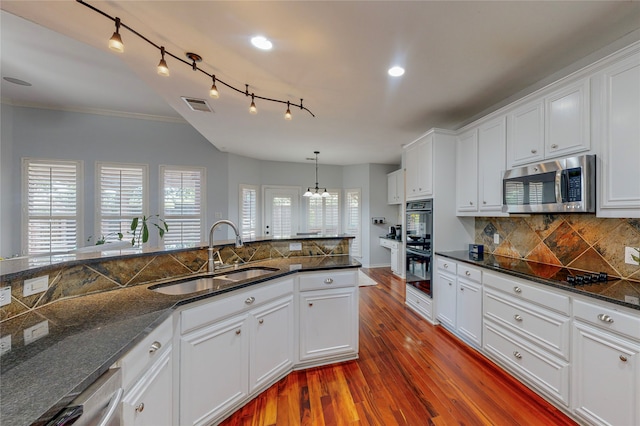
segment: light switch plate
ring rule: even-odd
[[[289,251],[301,251],[302,249],[302,243],[298,243],[300,242],[296,243],[290,243],[289,246]]]
[[[48,284],[49,278],[47,274],[43,276],[38,277],[31,279],[25,280],[23,286],[23,297],[24,297],[39,293],[46,291],[48,288]]]
[[[39,323],[24,330],[24,344],[27,345],[49,334],[48,319]]]
[[[633,296],[625,295],[625,302],[637,305],[640,305],[640,298],[635,296]]]
[[[2,355],[5,353],[9,352],[11,349],[11,334],[7,334],[9,335],[2,336],[0,339],[0,355]]]
[[[12,287],[8,286],[6,287],[0,288],[0,306],[10,305],[11,301],[11,288]]]
[[[494,233],[494,244],[500,244],[500,235],[498,233]]]

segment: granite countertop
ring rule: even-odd
[[[435,254],[513,276],[528,279],[549,286],[628,307],[640,311],[640,305],[625,302],[625,296],[631,296],[640,297],[640,282],[610,277],[608,281],[579,285],[572,285],[566,282],[566,275],[581,275],[586,272],[569,268],[502,256],[485,254],[481,259],[474,260],[467,251],[453,251],[449,252],[439,252]]]
[[[401,240],[396,238],[392,238],[388,236],[384,235],[378,237],[381,239],[385,239],[398,242],[402,242]]]
[[[220,290],[207,290],[189,295],[175,296],[161,294],[148,289],[153,283],[61,300],[2,323],[2,339],[11,338],[11,349],[0,356],[0,418],[3,426],[44,424],[105,372],[115,362],[173,313],[177,307],[298,272],[361,267],[360,263],[348,255],[334,256],[272,259],[253,263],[246,267],[266,266],[278,269],[274,272],[256,279],[241,281],[230,287]],[[49,333],[25,345],[25,330],[46,321]]]

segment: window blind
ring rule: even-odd
[[[108,237],[118,233],[125,234],[130,231],[130,225],[133,218],[143,216],[147,211],[146,201],[147,185],[147,165],[132,165],[97,163],[99,204],[97,208],[97,213],[99,226],[98,235]]]
[[[293,223],[292,219],[293,209],[293,203],[291,198],[286,196],[280,197],[273,197],[272,206],[272,237],[283,237],[293,235]]]
[[[23,171],[25,187],[24,198],[26,206],[24,210],[26,227],[23,240],[26,254],[36,254],[74,250],[78,244],[80,223],[81,188],[79,183],[81,178],[81,162],[66,161],[23,159]]]
[[[353,256],[361,257],[361,193],[360,189],[345,189],[346,196],[345,197],[346,201],[345,216],[345,233],[356,237],[351,241],[350,254]]]
[[[164,245],[203,242],[204,207],[203,209],[204,177],[205,173],[204,168],[186,168],[162,166],[161,172],[163,187],[163,216],[170,230],[164,235]]]
[[[307,230],[310,232],[316,232],[327,235],[339,234],[340,220],[340,196],[338,191],[329,190],[329,197],[312,197],[306,198],[307,202]]]
[[[241,218],[240,225],[242,238],[245,239],[255,238],[257,234],[257,186],[241,185],[240,188]]]

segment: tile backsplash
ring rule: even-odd
[[[559,265],[591,272],[606,272],[610,275],[633,280],[640,280],[640,266],[624,264],[625,247],[640,247],[640,219],[619,219],[599,218],[591,214],[547,214],[518,217],[494,218],[475,218],[475,243],[484,245],[486,252],[498,255],[529,260],[552,265]],[[499,234],[499,244],[494,243],[495,233]]]

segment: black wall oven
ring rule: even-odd
[[[406,282],[431,297],[432,291],[431,281],[432,275],[432,267],[431,263],[432,253],[432,249],[433,199],[408,202],[406,208]]]

